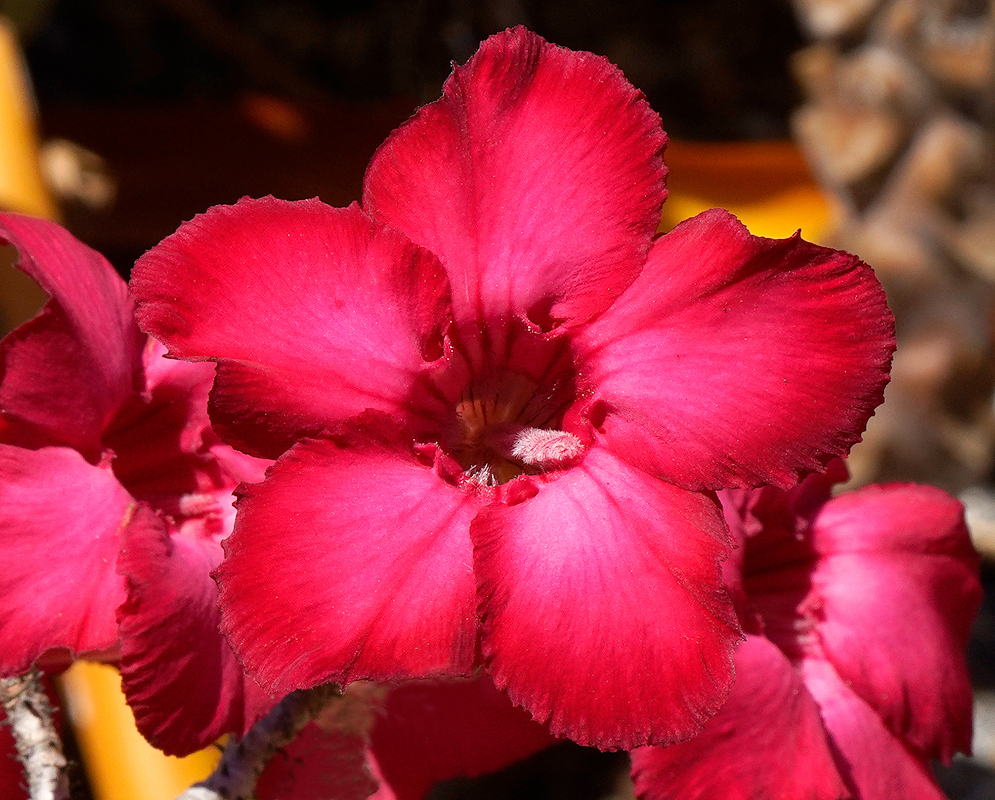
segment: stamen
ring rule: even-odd
[[[537,384],[523,375],[509,371],[499,376],[476,381],[466,387],[456,406],[457,429],[451,445],[453,454],[462,466],[468,479],[483,486],[497,486],[508,482],[525,472],[534,474],[564,466],[580,457],[586,448],[576,436],[564,431],[536,426],[557,423],[561,408],[547,396],[550,389],[547,385],[539,396]]]
[[[493,444],[503,455],[527,467],[547,469],[559,466],[576,459],[584,452],[584,446],[578,437],[566,431],[527,427],[507,428],[494,438]]]
[[[469,480],[483,486],[494,486],[497,482],[490,466],[485,464],[474,467],[467,471],[466,475]]]
[[[204,493],[189,493],[181,496],[179,500],[179,513],[184,517],[215,516],[221,514],[221,508],[215,495]]]

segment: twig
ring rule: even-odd
[[[211,776],[183,792],[176,800],[249,800],[253,798],[257,781],[272,756],[281,748],[293,741],[308,722],[315,718],[332,699],[341,696],[339,689],[330,683],[313,689],[295,691],[287,696],[240,740],[227,745],[217,768]]]
[[[0,699],[11,727],[19,758],[25,769],[31,800],[69,800],[69,785],[66,770],[67,762],[63,754],[61,741],[52,721],[52,708],[41,685],[39,673],[34,670],[24,675],[0,680]]]

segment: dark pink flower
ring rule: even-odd
[[[734,529],[745,547],[728,569],[730,591],[736,596],[746,639],[736,650],[736,683],[727,703],[694,740],[667,748],[639,748],[631,754],[638,796],[647,800],[678,797],[690,800],[746,800],[757,796],[825,800],[851,797],[860,800],[943,800],[930,772],[929,759],[949,762],[955,751],[970,751],[972,700],[964,653],[968,632],[980,599],[977,557],[968,539],[960,503],[936,488],[910,485],[871,486],[827,501],[831,480],[818,476],[790,493],[772,489],[723,497]]]
[[[218,630],[217,590],[208,573],[222,558],[221,541],[233,525],[232,490],[240,481],[261,479],[264,464],[221,443],[210,429],[206,411],[213,366],[167,360],[162,346],[138,331],[124,282],[101,256],[53,223],[6,213],[0,216],[0,241],[17,247],[20,267],[51,296],[43,311],[0,343],[0,540],[5,568],[0,573],[0,675],[19,674],[41,658],[56,666],[77,654],[119,662],[125,690],[143,733],[167,752],[193,751],[229,731],[241,734],[271,702],[242,672]]]
[[[390,691],[377,715],[370,737],[370,762],[381,784],[375,800],[422,800],[436,782],[457,778],[471,778],[494,772],[558,743],[545,727],[535,723],[524,710],[512,706],[506,695],[498,691],[486,675],[470,681],[421,681],[402,684]]]
[[[306,727],[301,737],[273,757],[260,780],[257,793],[262,800],[303,797],[325,800],[348,798],[379,800],[422,800],[438,781],[479,776],[504,768],[559,742],[544,727],[534,722],[524,710],[512,706],[506,695],[498,691],[485,675],[474,680],[439,680],[406,682],[394,687],[354,684],[342,700],[331,705],[317,722]]]
[[[333,209],[317,201],[246,200],[199,215],[140,259],[132,283],[141,324],[181,358],[217,361],[211,419],[225,440],[253,454],[280,458],[263,483],[245,490],[219,577],[225,632],[250,674],[274,692],[335,682],[473,674],[481,653],[495,684],[557,734],[609,749],[687,739],[720,707],[733,681],[732,650],[741,635],[719,571],[730,542],[711,490],[732,486],[787,485],[849,450],[881,398],[893,346],[892,320],[872,272],[854,257],[802,241],[756,239],[725,211],[709,211],[662,237],[654,236],[665,194],[660,119],[606,59],[559,48],[520,28],[493,37],[447,81],[442,99],[423,108],[382,145],[367,171],[362,206]]]

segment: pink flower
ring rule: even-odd
[[[972,698],[963,649],[980,599],[978,562],[965,529],[961,504],[936,488],[903,484],[873,486],[828,500],[831,479],[817,476],[790,493],[771,489],[724,497],[733,531],[745,546],[727,572],[747,637],[735,652],[737,680],[727,703],[694,740],[668,748],[644,747],[631,753],[638,797],[736,800],[757,797],[876,800],[903,798],[943,800],[933,780],[928,759],[949,762],[955,751],[970,751]]]
[[[370,760],[381,786],[371,800],[422,800],[437,782],[457,778],[472,778],[497,771],[560,742],[544,727],[534,722],[522,709],[513,707],[506,696],[497,690],[485,675],[471,681],[422,681],[402,684],[390,690],[376,716],[370,735]]]
[[[721,706],[733,680],[732,651],[741,634],[719,572],[731,544],[711,490],[768,483],[787,485],[849,450],[881,398],[893,346],[892,319],[872,272],[854,257],[792,238],[781,242],[753,237],[728,213],[711,210],[658,239],[655,234],[665,194],[660,119],[606,59],[559,48],[520,28],[493,37],[447,81],[442,99],[423,108],[382,145],[367,171],[362,206],[333,209],[317,201],[246,200],[199,215],[140,259],[132,279],[140,323],[180,358],[217,361],[211,418],[223,439],[253,454],[280,458],[263,483],[245,490],[219,571],[224,632],[252,676],[276,693],[323,683],[472,674],[481,655],[497,686],[558,735],[608,749],[687,739]]]
[[[168,752],[187,752],[207,744],[225,732],[242,733],[272,701],[245,677],[218,630],[217,590],[208,573],[222,558],[220,540],[230,532],[234,517],[231,491],[242,480],[260,480],[265,465],[222,444],[209,428],[206,410],[213,366],[166,360],[163,347],[138,331],[124,283],[105,260],[52,222],[0,213],[0,241],[18,248],[21,266],[52,297],[42,312],[0,343],[0,538],[4,567],[0,574],[0,675],[19,674],[41,658],[51,666],[64,666],[73,655],[110,659],[120,663],[124,687],[143,734]]]
[[[333,800],[347,798],[379,800],[422,800],[438,781],[464,777],[475,777],[501,769],[559,742],[543,727],[532,721],[528,714],[516,707],[485,676],[472,680],[413,681],[392,687],[354,684],[342,700],[334,704],[294,742],[273,757],[261,778],[256,792],[262,800],[303,797]]]

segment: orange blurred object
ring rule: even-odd
[[[311,125],[305,114],[294,103],[273,96],[256,93],[248,93],[242,99],[240,104],[242,112],[248,120],[271,135],[289,142],[297,143],[306,139],[311,134]]]
[[[665,204],[660,230],[669,230],[681,221],[710,208],[721,207],[730,210],[756,235],[777,238],[789,237],[800,228],[805,239],[817,242],[827,233],[832,223],[832,211],[829,203],[817,186],[800,151],[791,141],[708,143],[672,141],[665,152],[665,160],[669,167],[668,186],[671,192]]]
[[[35,112],[28,76],[14,32],[11,26],[0,15],[0,208],[51,219],[58,217],[57,208],[44,184],[39,164],[39,149],[35,118]]]
[[[186,788],[208,776],[220,759],[220,749],[210,748],[183,758],[168,757],[149,745],[136,729],[132,713],[125,701],[120,685],[120,677],[116,670],[106,665],[78,661],[62,676],[61,683],[67,698],[66,713],[75,730],[94,800],[172,800]]]
[[[4,17],[0,15],[0,210],[16,211],[40,217],[57,218],[57,208],[43,182],[39,159],[39,149],[33,101],[28,77],[14,31]],[[37,313],[46,297],[32,281],[11,267],[14,262],[14,249],[0,246],[0,335]]]

